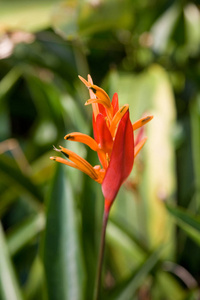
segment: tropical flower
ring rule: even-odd
[[[113,94],[112,103],[107,93],[102,89],[94,84],[90,75],[88,75],[88,81],[87,81],[79,75],[80,80],[84,83],[89,90],[90,99],[86,101],[85,105],[92,104],[93,114],[93,127],[94,139],[86,134],[75,132],[68,134],[64,137],[67,140],[84,143],[92,149],[97,152],[101,165],[97,165],[93,167],[90,163],[70,150],[63,147],[62,146],[58,149],[54,147],[55,150],[65,155],[67,159],[59,157],[50,157],[51,159],[56,161],[78,169],[90,176],[94,180],[102,185],[102,190],[105,200],[105,207],[104,211],[109,212],[111,206],[121,186],[132,170],[134,159],[141,149],[146,141],[146,138],[142,138],[141,130],[134,143],[134,131],[142,126],[151,120],[154,116],[147,116],[139,120],[132,124],[129,115],[129,106],[127,104],[119,108],[118,97],[117,93]]]

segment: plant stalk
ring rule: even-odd
[[[101,281],[102,267],[103,263],[103,259],[105,244],[105,240],[106,230],[109,213],[109,211],[105,211],[104,209],[103,219],[101,235],[100,247],[99,254],[98,263],[96,279],[95,285],[94,296],[94,300],[98,300],[99,298],[100,287]]]

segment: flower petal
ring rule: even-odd
[[[71,162],[68,161],[59,157],[51,157],[49,158],[58,162],[63,163],[67,165],[75,168],[78,169],[86,174],[92,178],[93,180],[98,181],[98,175],[97,173],[90,163],[89,163],[84,159],[75,153],[70,150],[60,146],[60,149],[54,148],[55,151],[60,152],[66,156]]]
[[[93,84],[94,85],[92,85],[88,88],[91,89],[94,94],[95,94],[98,99],[103,101],[105,106],[109,108],[111,105],[110,99],[107,93],[101,88]]]
[[[107,205],[111,206],[112,202],[113,202],[117,194],[119,189],[123,182],[128,176],[132,170],[134,159],[134,145],[133,132],[132,125],[129,118],[129,109],[122,118],[118,126],[118,127],[114,143],[109,166],[102,184],[102,188],[103,194],[106,200]]]
[[[147,123],[153,119],[153,116],[151,115],[144,117],[140,119],[132,124],[133,128],[133,130],[135,130],[139,128]]]
[[[99,149],[97,142],[91,137],[85,134],[77,132],[73,132],[73,133],[68,134],[63,138],[67,140],[79,142],[83,143],[91,148],[92,150],[96,151],[100,150]]]
[[[123,116],[129,108],[129,106],[130,105],[126,104],[118,110],[115,114],[111,122],[110,127],[110,132],[113,137],[115,136],[115,132],[118,124],[120,120],[121,120]]]
[[[134,151],[134,159],[136,157],[144,145],[147,139],[147,137],[144,138],[135,146]]]
[[[85,105],[95,104],[96,103],[102,104],[105,108],[109,109],[111,106],[109,102],[107,101],[104,100],[106,99],[96,98],[90,98],[92,99],[88,99],[85,103]]]
[[[113,117],[118,110],[119,110],[118,95],[117,93],[114,93],[111,104],[113,108]]]
[[[102,114],[98,114],[96,120],[96,125],[98,137],[99,143],[100,148],[106,153],[110,154],[112,149],[113,141],[111,134],[107,126],[106,121],[103,115]]]
[[[99,160],[104,168],[107,169],[108,165],[108,161],[106,157],[106,152],[110,154],[112,148],[113,142],[112,137],[107,126],[106,121],[103,115],[102,114],[98,114],[96,120],[93,114],[93,131],[95,140],[100,147],[103,151],[101,152],[98,151],[98,154]]]

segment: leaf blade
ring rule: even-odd
[[[17,282],[9,255],[9,251],[8,250],[7,245],[2,226],[0,225],[0,295],[2,300],[22,300],[21,294],[20,293],[20,289]]]
[[[83,299],[84,289],[84,267],[81,248],[79,230],[76,217],[77,213],[72,192],[69,181],[65,178],[62,164],[58,166],[52,186],[48,201],[47,222],[44,246],[44,262],[47,284],[47,288],[50,300],[63,299]]]
[[[190,238],[192,238],[199,246],[200,244],[200,220],[183,209],[181,208],[176,208],[169,205],[166,206],[169,212],[174,218],[178,226],[184,230]]]

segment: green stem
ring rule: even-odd
[[[110,212],[104,211],[103,218],[102,230],[101,234],[101,238],[99,254],[98,263],[97,273],[95,285],[94,296],[94,300],[98,300],[99,296],[100,285],[101,281],[101,276],[102,270],[103,258],[105,243],[105,237],[107,224],[109,213]]]

